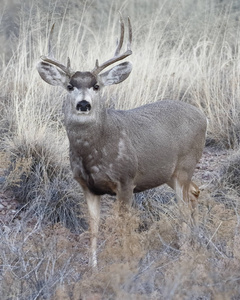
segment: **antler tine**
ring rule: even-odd
[[[132,54],[131,48],[132,36],[132,29],[130,20],[128,17],[128,27],[129,31],[128,38],[127,50],[124,53],[120,54],[120,50],[121,50],[123,44],[124,34],[124,22],[123,22],[121,14],[120,15],[120,22],[121,32],[119,42],[118,42],[114,57],[110,59],[103,63],[104,64],[99,65],[98,60],[96,60],[95,68],[92,71],[93,74],[96,75],[98,74],[104,69],[110,65],[114,63],[123,59]]]
[[[41,56],[40,58],[41,58],[43,62],[46,62],[50,64],[54,65],[60,69],[70,77],[71,77],[73,72],[72,73],[70,69],[67,65],[67,67],[62,64],[56,60],[51,58],[49,58],[45,56]]]
[[[120,19],[120,28],[121,32],[119,42],[118,40],[117,47],[115,53],[114,57],[115,56],[118,56],[122,47],[124,38],[124,24],[121,13],[119,11]]]
[[[129,38],[128,42],[127,49],[131,51],[132,37],[132,28],[129,16],[128,19],[128,24],[129,34]]]
[[[54,57],[53,51],[51,43],[52,38],[55,24],[54,22],[53,24],[50,31],[48,39],[48,56],[50,57]]]
[[[69,56],[67,59],[67,69],[70,70],[71,68],[71,64]]]
[[[70,61],[69,56],[67,62],[67,66],[65,66],[56,60],[54,58],[52,47],[51,43],[54,30],[54,28],[55,24],[53,24],[50,31],[48,41],[48,57],[44,56],[41,56],[42,61],[54,65],[60,69],[66,74],[70,77],[71,77],[74,72],[71,71],[70,65]]]

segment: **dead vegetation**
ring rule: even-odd
[[[87,231],[80,234],[71,232],[64,226],[60,224],[40,226],[36,217],[27,223],[20,221],[2,228],[0,249],[1,257],[1,275],[2,281],[1,299],[13,299],[19,295],[23,298],[38,299],[180,299],[237,299],[239,292],[239,255],[240,239],[237,230],[237,217],[234,210],[212,200],[208,202],[208,208],[202,198],[200,215],[201,223],[200,230],[197,235],[184,237],[178,228],[178,220],[173,221],[165,214],[159,212],[158,221],[153,221],[146,230],[141,229],[140,212],[133,210],[123,219],[116,219],[114,206],[109,208],[109,217],[102,220],[99,248],[99,270],[94,272],[88,268],[87,263],[89,238]],[[13,297],[7,298],[8,295],[16,295]]]
[[[3,218],[0,212],[0,299],[6,300],[21,299],[82,300],[119,299],[240,299],[240,256],[239,205],[240,181],[239,124],[240,99],[239,78],[239,25],[237,20],[240,8],[237,1],[232,2],[212,0],[207,3],[200,1],[150,1],[135,0],[130,2],[114,1],[71,1],[67,4],[61,0],[57,2],[51,1],[25,1],[24,5],[19,1],[3,1],[5,9],[1,13],[1,32],[0,61],[1,69],[0,122],[1,126],[0,173],[1,195],[10,195],[19,205],[10,218]],[[76,68],[90,69],[97,57],[103,62],[115,42],[118,9],[131,16],[135,39],[132,60],[134,68],[127,84],[123,87],[110,88],[106,93],[109,102],[117,107],[128,108],[159,99],[171,98],[190,102],[203,110],[209,119],[208,148],[195,174],[195,179],[201,187],[199,207],[199,232],[189,232],[180,230],[183,220],[172,191],[164,187],[136,195],[134,208],[122,219],[117,216],[113,197],[104,197],[102,205],[102,215],[98,247],[99,269],[93,272],[88,266],[89,237],[87,222],[87,211],[78,185],[73,181],[68,160],[68,144],[61,114],[63,97],[60,91],[48,88],[38,77],[35,65],[41,53],[45,53],[48,30],[54,20],[59,31],[56,39],[58,58],[63,61],[69,55]]]

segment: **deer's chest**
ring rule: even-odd
[[[120,151],[114,151],[114,149],[109,150],[104,147],[101,149],[87,149],[83,154],[80,150],[70,149],[70,157],[71,165],[74,177],[83,187],[85,186],[93,193],[99,195],[107,194],[114,195],[116,194],[117,186],[123,179],[126,175],[126,170],[128,167],[126,156],[121,147]]]

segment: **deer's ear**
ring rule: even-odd
[[[42,79],[49,84],[55,86],[59,86],[66,87],[66,86],[69,81],[69,77],[64,72],[60,70],[56,67],[48,63],[44,62],[39,62],[37,65],[37,69]]]
[[[129,62],[124,62],[103,73],[99,75],[100,79],[104,86],[115,84],[117,84],[125,80],[130,74],[132,70],[132,64]]]

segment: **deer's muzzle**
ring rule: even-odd
[[[88,101],[84,100],[82,100],[78,102],[76,106],[76,110],[83,112],[87,112],[91,110],[91,105]]]

